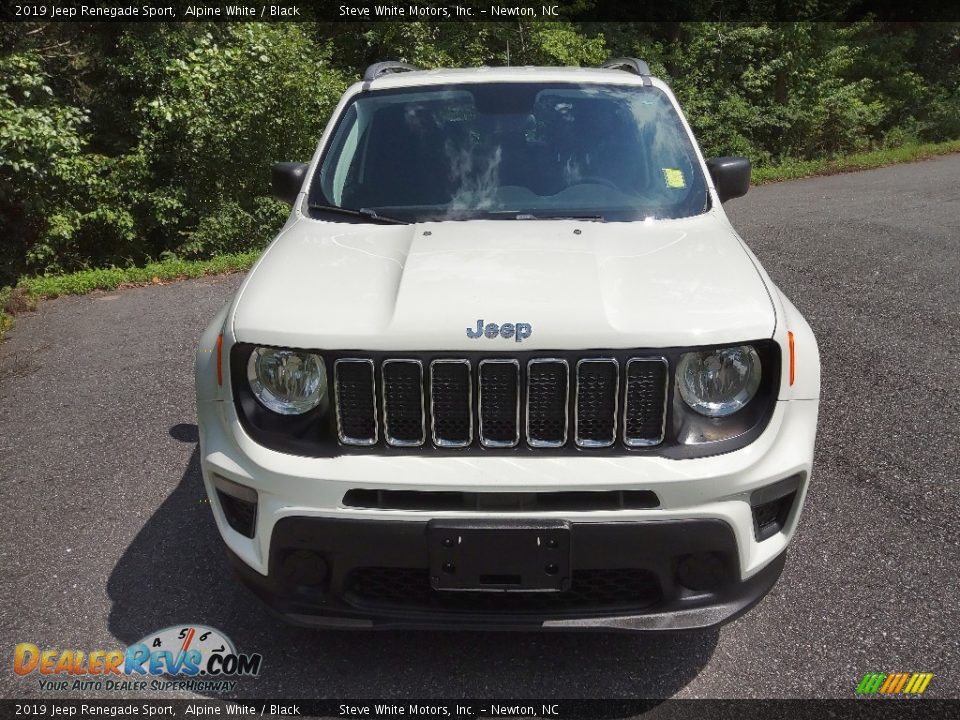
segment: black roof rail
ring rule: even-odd
[[[641,76],[649,77],[651,74],[649,67],[646,61],[637,58],[621,57],[619,58],[613,58],[608,60],[599,67],[603,69],[617,69],[626,71]]]
[[[372,81],[384,75],[388,74],[422,70],[418,67],[407,63],[396,61],[382,61],[370,65],[366,69],[363,76],[363,81],[367,82]]]

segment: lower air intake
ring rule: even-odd
[[[351,572],[346,581],[346,600],[357,607],[390,608],[413,610],[419,609],[456,614],[499,614],[510,612],[548,615],[552,612],[567,613],[572,610],[603,612],[617,610],[641,610],[657,603],[662,597],[661,585],[656,574],[645,569],[593,569],[573,570],[570,590],[560,592],[495,592],[473,591],[444,592],[431,589],[429,570],[416,568],[362,567]]]

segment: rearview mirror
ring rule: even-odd
[[[271,170],[271,185],[273,194],[275,198],[292,206],[296,200],[297,196],[302,188],[308,167],[308,163],[294,162],[282,162],[273,166]]]
[[[751,171],[751,164],[749,159],[742,157],[721,157],[707,160],[707,166],[721,203],[734,198],[740,197],[746,194],[749,188]]]

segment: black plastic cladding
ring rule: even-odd
[[[296,623],[310,626],[390,628],[395,627],[431,627],[503,629],[524,627],[544,629],[543,622],[553,619],[579,619],[578,627],[618,630],[678,630],[711,626],[738,617],[770,590],[783,568],[784,553],[748,580],[741,581],[736,539],[728,523],[715,519],[663,519],[643,521],[593,523],[570,522],[572,578],[582,571],[650,571],[659,581],[661,600],[650,606],[648,593],[631,594],[633,606],[584,607],[590,602],[551,608],[506,607],[494,599],[479,598],[480,602],[496,604],[486,612],[467,596],[465,600],[448,599],[456,606],[445,611],[434,605],[406,605],[419,594],[440,595],[429,591],[430,584],[421,582],[428,564],[427,521],[362,520],[290,516],[280,519],[273,528],[268,576],[261,575],[228,550],[228,556],[244,583],[271,607]],[[404,605],[371,603],[351,595],[350,577],[356,568],[420,568],[415,588],[403,582],[400,598]],[[677,584],[678,565],[686,556],[703,553],[720,554],[728,579],[713,590],[689,592]],[[331,562],[324,584],[302,583],[287,571],[288,559],[302,551],[319,552]],[[604,604],[622,597],[616,586],[625,578],[608,576],[604,580]],[[497,527],[526,527],[538,520],[518,519],[489,521]],[[397,577],[368,579],[389,583],[396,589]],[[602,579],[587,576],[591,588]],[[561,599],[566,593],[539,593]],[[508,593],[483,593],[489,597]]]
[[[258,504],[242,500],[217,489],[217,495],[227,521],[231,528],[248,538],[253,538],[255,534]]]
[[[611,612],[618,609],[641,610],[657,604],[663,596],[660,580],[654,572],[641,568],[599,569],[583,569],[572,571],[572,586],[564,592],[503,592],[465,591],[444,593],[431,590],[428,568],[357,567],[346,577],[344,597],[352,605],[359,608],[433,611],[437,613],[499,614],[506,612],[540,614],[571,612]]]
[[[379,426],[383,429],[383,407],[379,397],[381,362],[387,359],[418,359],[423,361],[427,440],[421,447],[386,447],[381,432],[377,444],[370,446],[343,446],[338,440],[335,414],[331,401],[332,389],[318,408],[301,416],[284,416],[269,411],[253,396],[247,381],[247,361],[256,344],[240,343],[233,346],[230,361],[233,397],[242,427],[254,441],[276,451],[308,457],[334,457],[346,454],[442,456],[498,455],[563,456],[579,453],[601,456],[653,455],[679,459],[718,455],[745,447],[760,435],[769,423],[779,392],[781,369],[781,352],[778,343],[765,339],[711,346],[698,346],[652,349],[625,349],[543,350],[494,353],[488,352],[426,351],[409,352],[348,350],[342,351],[311,350],[324,359],[329,384],[333,382],[333,363],[340,358],[372,358],[377,372],[378,400],[376,409]],[[537,358],[566,359],[570,367],[571,384],[569,403],[570,432],[566,444],[561,447],[532,448],[527,445],[522,427],[520,443],[513,448],[487,448],[480,445],[477,429],[476,400],[479,361],[485,359],[517,359],[523,377],[529,360]],[[617,440],[612,446],[601,448],[578,448],[574,440],[575,367],[578,359],[616,358],[619,364],[620,382],[618,415],[622,415],[624,386],[623,377],[627,361],[632,358],[666,358],[669,362],[666,429],[664,441],[657,446],[627,448],[622,441],[622,417],[618,417]],[[752,403],[765,402],[765,408],[753,425],[736,436],[722,441],[692,445],[679,445],[675,439],[675,416],[678,411],[696,415],[681,402],[675,404],[675,372],[679,357],[686,352],[744,345],[754,345],[760,357],[763,370],[760,387]],[[471,446],[461,448],[435,447],[430,440],[430,404],[427,392],[430,361],[434,359],[465,359],[471,362],[474,399],[474,436]],[[525,383],[520,382],[521,426],[524,422],[526,400]],[[706,419],[719,426],[738,418],[739,412],[728,418]]]

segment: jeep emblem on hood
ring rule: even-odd
[[[527,323],[505,323],[501,325],[494,323],[487,323],[485,326],[483,319],[477,319],[476,329],[467,328],[466,333],[468,337],[474,339],[482,337],[493,338],[500,337],[507,339],[514,337],[518,343],[531,336],[532,332],[532,326]]]

